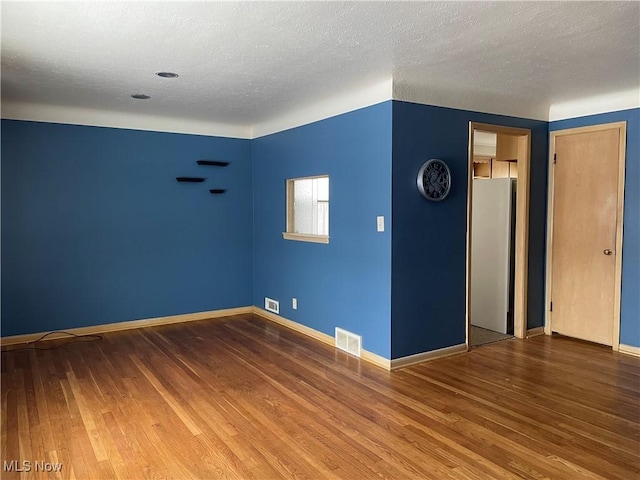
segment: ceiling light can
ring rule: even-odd
[[[177,73],[162,71],[160,71],[155,73],[158,76],[164,78],[177,78],[179,75]]]

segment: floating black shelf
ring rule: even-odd
[[[179,182],[202,182],[206,179],[202,177],[176,177],[176,180]]]
[[[211,189],[209,190],[211,194],[222,194],[226,192],[226,189]]]
[[[206,160],[198,160],[197,163],[198,165],[209,166],[219,166],[224,167],[229,165],[229,162],[220,161]]]

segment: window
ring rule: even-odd
[[[329,179],[328,175],[290,179],[286,180],[287,198],[287,221],[286,230],[283,234],[284,239],[323,243],[329,243]]]

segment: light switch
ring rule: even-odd
[[[384,216],[377,216],[377,231],[380,232],[384,232]]]

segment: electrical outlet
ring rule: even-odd
[[[292,307],[295,311],[297,308],[297,298],[292,298]]]
[[[380,232],[384,232],[384,216],[377,216],[377,231]]]

